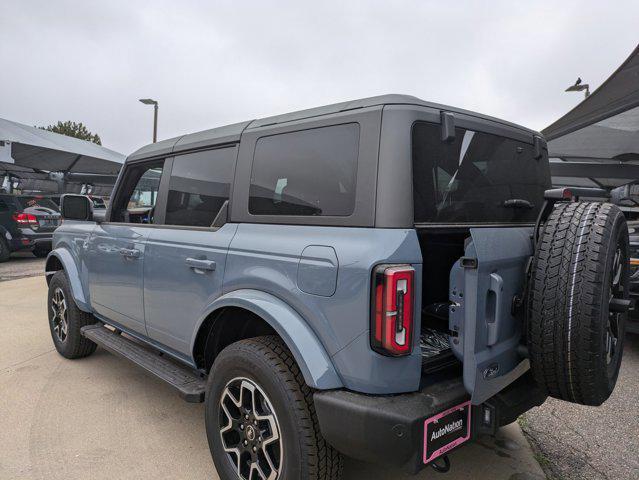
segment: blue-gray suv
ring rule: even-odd
[[[46,263],[49,323],[55,348],[68,359],[88,356],[99,346],[124,357],[175,387],[188,402],[206,402],[206,429],[213,458],[221,479],[338,479],[343,455],[400,467],[413,474],[428,464],[443,472],[451,466],[447,454],[482,433],[490,434],[550,396],[578,403],[598,406],[610,396],[618,376],[626,315],[630,308],[628,234],[624,215],[612,204],[577,201],[579,196],[597,197],[599,190],[551,189],[547,146],[541,134],[501,120],[400,95],[386,95],[235,124],[150,144],[127,157],[106,212],[94,212],[87,197],[68,195],[62,198],[63,225],[54,233],[54,247]]]

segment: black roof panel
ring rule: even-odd
[[[127,160],[132,160],[157,156],[198,148],[226,143],[238,142],[242,133],[246,129],[252,129],[309,118],[338,113],[344,111],[377,106],[390,105],[411,105],[422,106],[467,115],[508,126],[532,134],[539,134],[534,131],[510,122],[473,112],[457,108],[425,101],[411,95],[390,94],[355,100],[302,110],[234,124],[206,130],[169,139],[142,147],[129,156]]]

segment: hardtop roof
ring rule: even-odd
[[[413,96],[398,94],[383,95],[344,102],[287,113],[219,127],[176,137],[147,145],[132,153],[127,160],[135,160],[165,155],[178,152],[210,146],[238,142],[244,130],[257,128],[315,117],[333,114],[345,111],[377,106],[392,105],[411,105],[427,107],[454,113],[458,113],[497,123],[535,135],[541,135],[540,133],[522,126],[493,117],[454,107],[425,101]]]

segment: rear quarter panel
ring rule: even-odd
[[[370,300],[371,273],[374,266],[381,263],[412,263],[417,271],[415,292],[421,292],[421,255],[415,231],[410,229],[388,229],[246,224],[240,224],[229,250],[223,290],[229,292],[241,289],[251,289],[268,292],[292,307],[308,324],[330,357],[346,388],[367,393],[397,393],[416,390],[420,384],[421,360],[418,347],[411,356],[399,358],[386,357],[372,351],[369,344]],[[302,272],[307,268],[330,269],[333,262],[337,261],[337,273],[334,287],[324,289],[317,285],[310,288],[318,293],[308,293],[309,287],[303,282],[300,289],[299,275],[303,251]],[[314,259],[306,255],[315,252],[326,257]],[[416,347],[419,341],[419,330],[414,335]],[[415,307],[422,302],[418,296],[415,300]],[[324,276],[329,282],[333,276],[329,274]]]

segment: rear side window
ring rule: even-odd
[[[496,135],[456,128],[454,142],[441,141],[441,127],[437,124],[419,122],[414,125],[412,142],[414,214],[416,223],[430,222],[443,223],[533,223],[544,201],[544,191],[550,187],[550,175],[547,156],[535,160],[533,145]]]
[[[236,156],[236,148],[225,148],[175,156],[169,183],[165,224],[189,226],[210,227],[225,201],[229,199],[230,187],[233,178]]]
[[[4,212],[9,211],[9,207],[1,197],[0,199],[0,212]]]
[[[249,213],[256,215],[338,216],[350,216],[354,211],[358,152],[359,148],[359,125],[354,123],[281,134],[262,138],[257,141],[252,170],[249,197]]]

